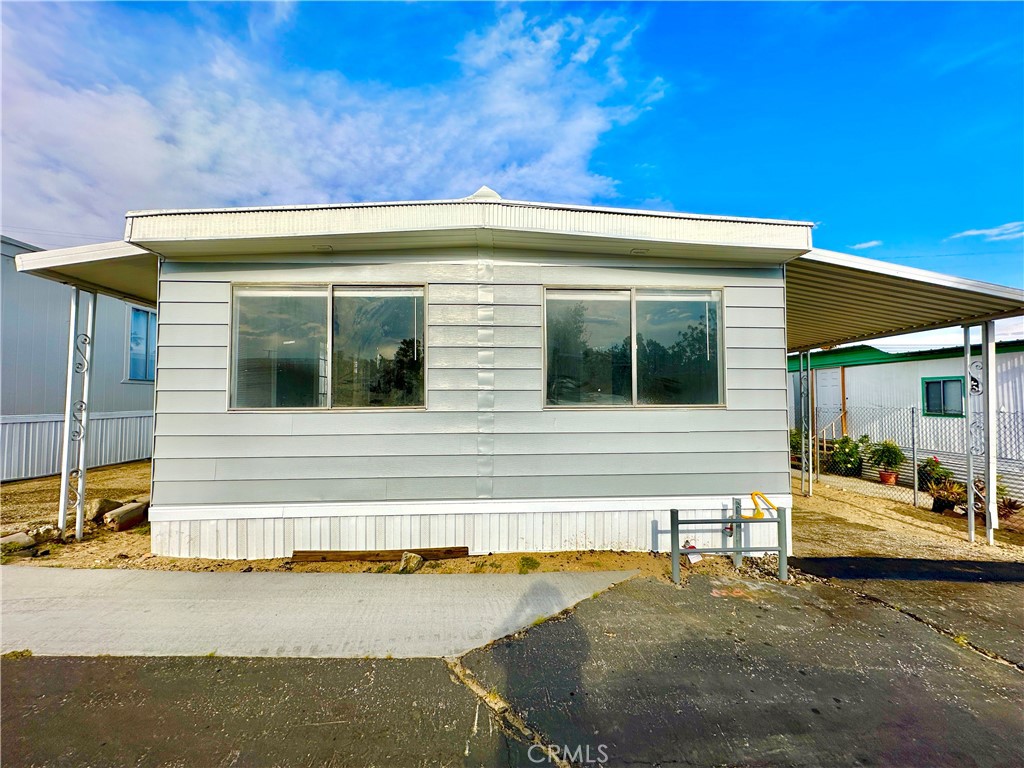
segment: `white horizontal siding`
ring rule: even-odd
[[[638,495],[678,495],[788,491],[783,291],[780,269],[694,269],[669,261],[597,260],[565,255],[494,258],[476,250],[451,257],[393,257],[377,254],[355,263],[329,259],[278,267],[271,263],[167,263],[162,273],[161,294],[160,371],[157,394],[155,503],[165,505],[364,501],[379,504],[421,499],[530,499]],[[231,282],[423,283],[427,285],[426,411],[227,412],[229,288]],[[542,304],[545,284],[725,288],[726,406],[698,408],[546,409],[544,405]],[[197,301],[189,302],[189,286],[200,286]]]

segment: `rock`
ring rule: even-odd
[[[135,502],[126,504],[106,513],[103,519],[107,527],[115,531],[122,531],[138,525],[145,520],[148,507],[148,502]]]
[[[106,499],[92,499],[86,501],[84,509],[85,520],[96,522],[103,518],[105,514],[120,507],[122,502]],[[74,522],[73,513],[72,514],[72,523]]]
[[[25,532],[17,532],[0,538],[0,549],[4,552],[13,552],[18,551],[35,546],[36,542],[34,538]]]
[[[412,552],[404,552],[401,558],[398,571],[399,574],[408,574],[413,573],[421,569],[424,564],[424,558],[417,554]]]
[[[31,530],[27,533],[34,538],[38,542],[51,541],[57,537],[57,530],[55,526],[51,525],[45,525]]]

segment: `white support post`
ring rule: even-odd
[[[815,456],[814,434],[815,436],[814,383],[811,362],[811,351],[806,352],[807,364],[808,398],[807,410],[808,414],[807,420],[808,438],[808,497],[813,497],[814,468]]]
[[[62,442],[60,491],[58,524],[59,536],[63,539],[66,529],[70,487],[70,475],[72,468],[72,454],[71,450],[74,396],[76,343],[80,293],[79,288],[73,288],[71,293],[70,308],[70,318],[67,353],[66,392]]]
[[[94,341],[95,320],[98,295],[93,293],[90,298],[88,312],[86,318],[86,331],[78,338],[82,346],[82,360],[78,366],[83,375],[82,384],[82,394],[78,409],[80,413],[78,447],[78,468],[76,502],[76,539],[82,540],[84,533],[84,510],[86,491],[88,429],[91,374],[91,364]]]
[[[808,387],[805,366],[805,352],[798,352],[799,370],[800,413],[799,425],[801,440],[800,462],[801,466],[801,493],[806,496],[808,492],[808,485],[807,481],[808,473],[807,418]]]
[[[987,541],[989,545],[994,545],[994,530],[998,528],[997,505],[997,452],[996,373],[995,332],[994,321],[990,320],[982,324],[982,364],[984,372],[984,388],[983,392],[985,433],[985,492]]]
[[[971,326],[963,325],[964,341],[964,417],[967,502],[968,541],[973,543],[975,539],[975,504],[973,434],[972,433],[973,409],[972,405],[974,388],[972,384],[973,377],[971,369]]]

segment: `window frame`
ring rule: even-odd
[[[368,413],[426,411],[429,397],[428,380],[428,331],[428,284],[420,282],[308,282],[294,283],[270,282],[247,282],[232,282],[229,309],[227,356],[227,374],[226,411],[241,413]],[[237,406],[233,404],[237,373],[235,361],[235,306],[236,290],[243,289],[302,289],[323,289],[326,306],[326,364],[328,402],[327,406],[291,407],[259,407]],[[410,406],[333,406],[333,308],[335,288],[350,289],[390,289],[414,288],[422,290],[423,368],[423,404]]]
[[[944,418],[965,418],[967,390],[964,376],[949,375],[951,376],[921,377],[921,386],[922,416]],[[956,413],[936,412],[928,410],[927,395],[927,384],[937,382],[946,382],[948,381],[956,381],[960,382],[961,397],[960,401],[961,407],[960,413]],[[945,409],[945,403],[944,388],[942,388],[943,406]]]
[[[727,367],[725,363],[726,291],[725,286],[687,286],[641,285],[627,286],[617,285],[551,284],[543,286],[542,303],[542,341],[541,398],[543,410],[577,411],[630,410],[720,410],[728,408],[728,390],[726,378]],[[547,295],[549,290],[614,291],[629,291],[630,313],[631,371],[632,402],[627,404],[563,405],[547,403],[548,359],[548,338]],[[649,291],[671,291],[681,293],[701,293],[720,292],[718,319],[719,332],[717,336],[718,360],[719,403],[671,404],[650,404],[638,403],[637,330],[637,292]]]
[[[122,384],[155,386],[157,373],[156,359],[158,350],[157,338],[159,333],[158,313],[156,309],[125,302],[125,348],[124,369]],[[135,311],[146,313],[152,319],[153,335],[150,340],[149,335],[150,322],[147,318],[146,364],[148,369],[149,352],[151,347],[154,358],[154,370],[152,378],[133,378],[131,374],[131,346],[132,318]]]

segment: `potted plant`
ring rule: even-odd
[[[933,456],[926,459],[917,468],[920,488],[926,489],[933,483],[938,483],[953,478],[953,472],[947,468],[943,466],[937,457]]]
[[[898,480],[898,469],[907,458],[900,447],[893,440],[885,440],[871,445],[868,452],[868,460],[871,465],[878,468],[880,483],[887,485],[895,485]]]
[[[927,487],[927,492],[933,497],[932,511],[939,513],[949,511],[966,504],[966,485],[958,482],[949,477],[931,482]]]
[[[842,476],[860,477],[863,462],[862,451],[866,449],[869,444],[869,438],[866,434],[855,440],[848,436],[844,436],[835,441],[832,446],[832,452],[829,456],[827,466],[829,472]]]

